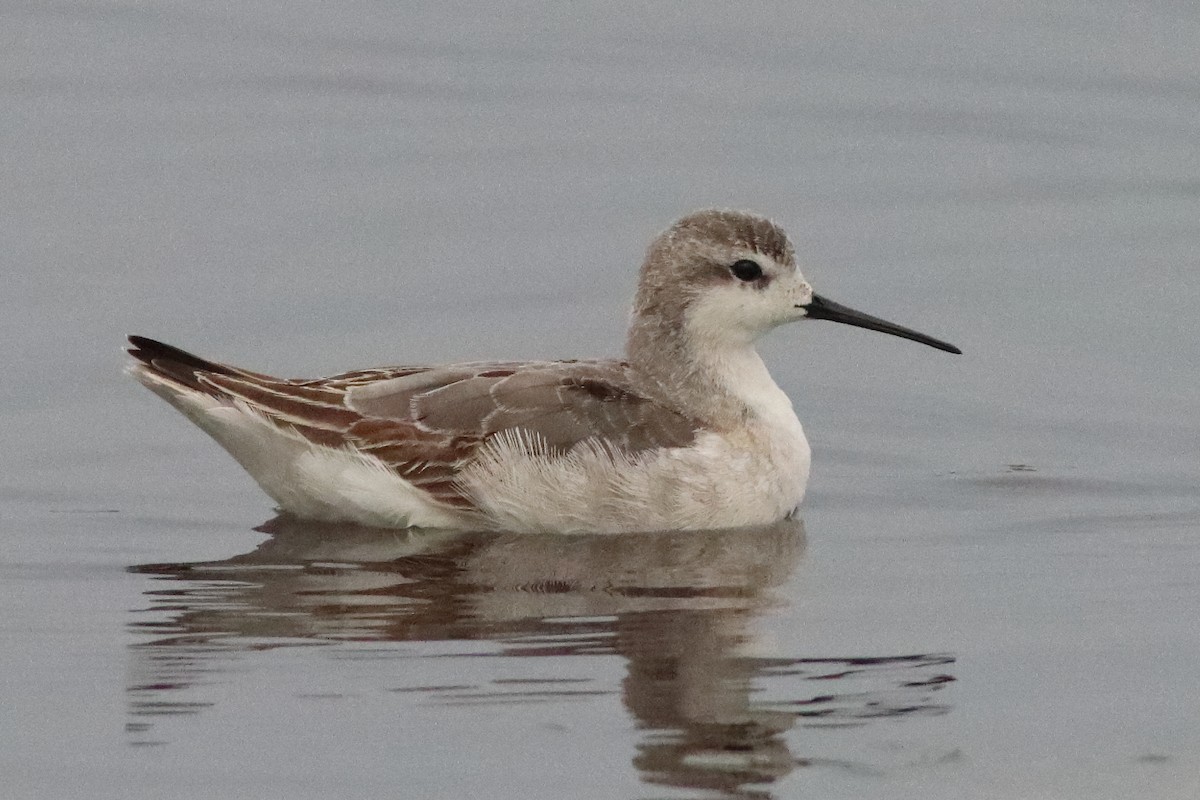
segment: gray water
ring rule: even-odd
[[[741,4],[11,3],[0,8],[0,321],[5,379],[0,384],[0,795],[7,797],[647,798],[652,797],[1190,798],[1200,795],[1200,338],[1194,310],[1200,301],[1200,16],[1191,3],[1074,3]],[[782,222],[801,246],[807,275],[823,295],[959,344],[963,357],[828,323],[803,323],[774,333],[762,350],[810,433],[815,467],[800,523],[750,531],[618,538],[424,535],[274,522],[270,501],[202,432],[122,375],[122,335],[139,332],[261,371],[302,376],[400,362],[607,355],[618,352],[637,263],[649,238],[680,214],[709,205],[755,208]]]

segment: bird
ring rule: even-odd
[[[732,528],[772,524],[795,514],[805,494],[812,459],[809,443],[787,395],[775,384],[754,343],[779,325],[804,320],[828,320],[909,339],[957,355],[957,346],[855,310],[816,294],[798,267],[795,247],[781,227],[761,214],[707,208],[684,216],[653,239],[641,266],[623,359],[482,362],[361,369],[316,379],[283,379],[212,361],[149,338],[129,335],[130,374],[210,435],[239,462],[286,516],[380,527],[560,533],[618,533]]]

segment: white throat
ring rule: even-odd
[[[709,373],[710,380],[750,410],[751,414],[769,427],[790,429],[799,426],[791,401],[774,381],[761,357],[752,344],[736,344],[718,348],[706,347],[697,355],[703,369]]]
[[[775,321],[749,324],[756,317],[760,317],[761,310],[754,307],[753,300],[721,293],[704,297],[690,309],[685,319],[691,360],[706,376],[706,382],[714,385],[761,422],[773,429],[800,429],[789,397],[776,384],[755,347],[756,339],[779,323]]]

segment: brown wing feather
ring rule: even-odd
[[[200,373],[199,382],[218,388],[227,396],[239,399],[268,416],[279,421],[298,424],[332,432],[344,432],[361,418],[360,414],[330,400],[330,392],[310,387],[293,385],[284,381],[243,378],[216,374]],[[340,393],[332,393],[341,400]]]
[[[481,443],[480,437],[443,434],[425,431],[406,421],[362,418],[347,431],[348,442],[356,449],[379,459],[407,481],[418,487],[440,502],[457,508],[470,509],[474,505],[456,482],[457,475],[470,461]]]

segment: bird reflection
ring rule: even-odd
[[[234,664],[256,650],[301,644],[354,647],[366,642],[490,642],[506,656],[541,658],[599,654],[623,656],[627,666],[620,693],[640,732],[634,764],[644,781],[669,786],[720,791],[728,796],[765,797],[771,782],[810,762],[793,754],[784,735],[799,724],[861,724],[873,717],[944,712],[933,696],[952,677],[943,673],[952,658],[937,655],[836,659],[781,658],[762,654],[755,623],[766,609],[783,601],[771,591],[789,580],[803,557],[805,535],[799,519],[751,529],[655,533],[632,536],[564,536],[384,530],[304,522],[281,516],[259,527],[270,536],[254,551],[217,562],[139,565],[130,570],[155,577],[150,608],[135,612],[134,630],[151,637],[132,646],[129,736],[133,744],[157,743],[151,728],[165,715],[202,713],[207,704],[196,700],[196,687],[229,679]],[[440,703],[545,701],[608,694],[567,678],[546,681],[495,681],[488,687],[447,684],[404,688]]]

